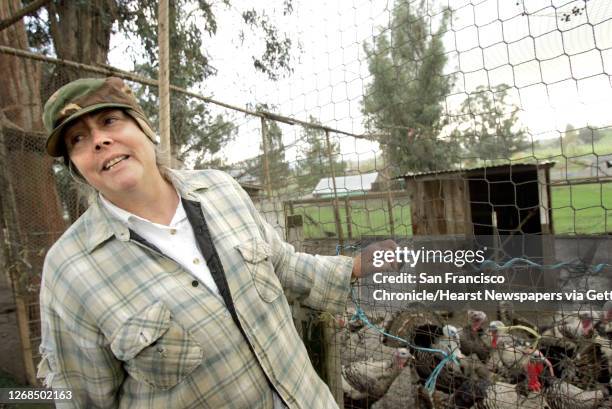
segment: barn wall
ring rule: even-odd
[[[467,185],[466,181],[459,177],[447,178],[449,179],[427,180],[423,179],[407,181],[407,189],[410,195],[411,203],[412,226],[414,235],[442,235],[471,234],[471,221]]]

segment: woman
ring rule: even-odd
[[[48,131],[47,152],[53,157],[63,157],[70,169],[99,193],[91,206],[50,249],[46,257],[41,288],[42,338],[39,374],[51,388],[71,388],[75,398],[60,407],[107,408],[273,408],[337,408],[332,395],[314,371],[305,348],[294,327],[287,296],[313,308],[333,312],[344,310],[352,277],[360,276],[360,267],[349,258],[314,256],[295,252],[258,213],[248,196],[230,176],[217,170],[178,171],[160,168],[156,163],[154,132],[128,87],[119,78],[81,79],[61,87],[45,105],[44,122]]]

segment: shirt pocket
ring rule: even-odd
[[[274,267],[269,259],[272,253],[270,245],[261,239],[255,238],[241,244],[236,247],[239,252],[242,256],[250,273],[256,289],[260,297],[267,302],[274,302],[283,292],[283,288],[274,270]]]
[[[135,379],[161,389],[169,389],[177,384],[197,368],[202,362],[203,352],[201,347],[183,327],[172,319],[171,312],[163,302],[159,301],[144,309],[142,312],[131,318],[119,328],[111,343],[111,349],[117,358],[125,362],[124,369]]]

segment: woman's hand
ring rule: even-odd
[[[353,280],[361,278],[370,273],[378,271],[392,271],[398,268],[397,260],[390,263],[386,262],[379,267],[375,267],[373,263],[374,259],[374,253],[378,251],[386,252],[391,251],[395,252],[397,245],[392,239],[382,241],[373,243],[369,245],[353,258],[353,263],[352,278]]]

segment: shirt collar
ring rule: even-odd
[[[109,210],[111,214],[118,218],[120,221],[129,226],[138,221],[157,225],[157,224],[117,206],[108,200],[100,193],[99,194],[100,202]],[[169,226],[174,226],[187,217],[178,192],[176,192],[177,196],[179,199],[175,212]]]
[[[112,210],[103,203],[103,199],[101,195],[97,195],[97,200],[93,203],[88,211],[88,216],[84,222],[86,227],[87,235],[87,248],[89,252],[93,251],[96,247],[114,235],[118,240],[123,241],[129,240],[129,232],[126,221],[119,216],[112,212]],[[208,178],[202,178],[197,171],[180,171],[168,169],[168,175],[179,196],[194,200],[198,200],[198,196],[195,191],[205,190],[210,186],[210,182]],[[185,211],[180,201],[180,208],[178,211],[182,210],[184,215]],[[181,215],[179,214],[175,214],[175,218]]]

